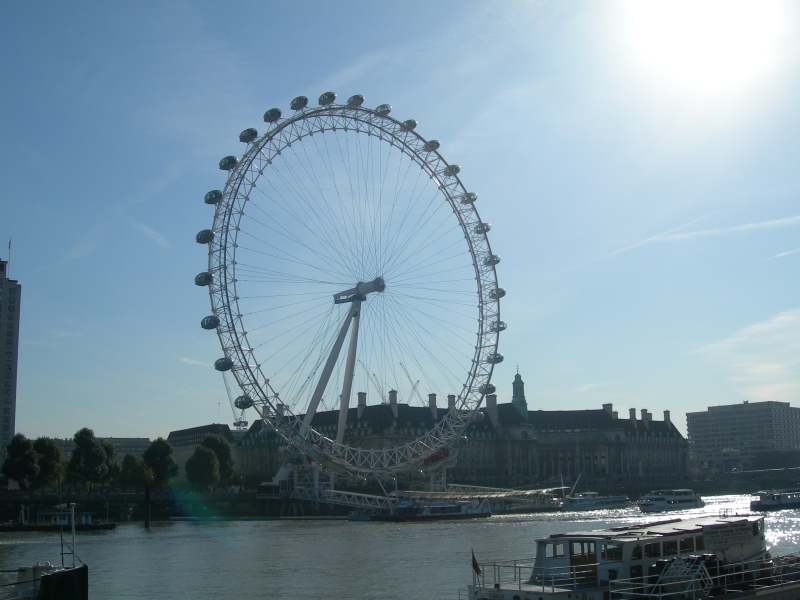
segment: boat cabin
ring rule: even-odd
[[[737,516],[733,517],[705,517],[682,520],[678,519],[582,533],[556,534],[544,539],[537,540],[537,550],[531,582],[559,585],[559,581],[566,579],[604,584],[617,579],[632,579],[650,575],[659,560],[701,554],[714,554],[722,564],[756,560],[765,553],[764,518],[760,516]]]

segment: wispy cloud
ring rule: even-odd
[[[86,257],[92,254],[99,248],[105,237],[105,227],[97,226],[90,231],[83,234],[71,248],[66,257],[67,260],[74,260]]]
[[[179,358],[179,360],[184,363],[189,365],[205,367],[211,367],[210,363],[205,362],[183,357]]]
[[[709,215],[700,218],[621,248],[570,267],[553,275],[557,276],[587,265],[631,250],[649,244],[660,242],[670,242],[681,241],[695,238],[717,236],[800,225],[800,215],[789,217],[734,226],[730,227],[698,230],[680,233],[675,233],[695,224],[709,216]],[[777,255],[773,258],[784,256],[800,250],[799,249]]]
[[[139,222],[128,216],[127,219],[132,226],[154,242],[161,248],[169,248],[170,244],[163,235],[144,223]]]
[[[795,253],[800,252],[800,248],[796,248],[796,249],[779,253],[771,257],[771,259],[775,259],[784,257]]]
[[[758,400],[783,400],[796,399],[800,393],[800,308],[778,313],[772,319],[746,327],[722,341],[699,348],[693,352],[701,355],[730,371],[729,380],[746,398]]]
[[[584,384],[573,389],[576,391],[582,393],[590,391],[594,389],[608,385],[607,383],[591,383],[589,384]]]

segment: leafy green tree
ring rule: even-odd
[[[114,480],[119,476],[121,467],[116,458],[116,451],[109,442],[96,438],[93,431],[87,428],[83,428],[76,433],[74,437],[75,447],[69,463],[68,470],[77,479],[89,482],[102,484]]]
[[[172,445],[161,437],[159,437],[150,444],[143,454],[144,463],[152,470],[155,483],[162,486],[166,484],[170,478],[177,476],[179,469],[178,465],[173,455],[173,449]]]
[[[214,452],[217,457],[219,465],[219,480],[222,485],[228,485],[233,479],[235,462],[230,444],[225,438],[217,434],[210,434],[205,437],[200,446],[208,448]]]
[[[220,476],[219,462],[216,453],[206,446],[200,445],[195,450],[192,456],[187,460],[185,468],[188,481],[196,490],[203,491],[213,490],[219,484]]]
[[[63,471],[65,462],[65,457],[56,443],[53,439],[46,437],[39,437],[33,443],[33,448],[37,456],[37,463],[39,467],[39,472],[37,476],[33,478],[33,483],[37,485],[53,485],[57,483]]]
[[[146,487],[153,484],[154,477],[152,469],[136,456],[130,454],[126,454],[121,463],[120,472],[117,482],[124,488],[135,488]]]
[[[34,480],[39,473],[39,468],[37,459],[37,455],[33,447],[33,443],[21,433],[17,433],[12,439],[7,448],[7,457],[4,461],[0,470],[3,475],[18,482],[21,488],[26,489],[28,482]]]

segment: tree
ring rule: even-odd
[[[178,474],[179,470],[178,464],[173,456],[173,449],[172,445],[161,437],[153,441],[143,454],[144,463],[152,470],[154,477],[154,482],[162,486],[166,484],[170,478],[174,477]]]
[[[120,474],[117,480],[120,485],[125,488],[135,488],[146,487],[152,484],[154,477],[152,469],[136,456],[130,454],[126,454],[121,463]]]
[[[120,465],[116,458],[116,453],[114,447],[106,441],[95,437],[94,433],[91,429],[83,428],[76,433],[74,437],[75,447],[70,460],[68,468],[69,472],[78,479],[89,482],[101,484],[115,479],[120,473]]]
[[[28,481],[32,481],[39,473],[39,469],[36,452],[33,447],[33,443],[22,434],[18,433],[12,439],[7,448],[7,457],[4,461],[0,470],[3,475],[18,482],[21,488],[26,489]]]
[[[211,449],[217,457],[219,465],[219,479],[221,484],[226,485],[232,481],[234,476],[234,468],[235,462],[230,444],[225,438],[217,434],[210,434],[205,437],[201,444],[201,446]]]
[[[57,484],[64,467],[65,458],[59,447],[53,439],[46,437],[39,437],[33,443],[33,448],[37,456],[37,461],[39,468],[39,472],[37,476],[33,478],[33,483],[37,485]]]
[[[214,451],[205,446],[199,445],[195,450],[192,456],[187,460],[185,468],[188,481],[196,490],[201,491],[213,490],[218,484],[220,480],[220,475],[219,462],[217,456]]]

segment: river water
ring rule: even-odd
[[[386,600],[393,599],[448,600],[458,598],[458,591],[471,582],[471,548],[479,561],[533,558],[535,539],[553,533],[602,528],[662,519],[662,515],[643,516],[636,508],[588,513],[545,513],[534,515],[497,516],[471,521],[427,523],[393,523],[330,521],[285,521],[193,523],[155,523],[149,532],[139,524],[124,524],[111,531],[77,534],[77,554],[90,568],[90,599],[139,599],[212,600],[245,598]],[[8,569],[42,560],[59,563],[59,534],[0,533],[0,568]],[[796,550],[800,539],[800,510],[767,514],[767,538],[778,555]],[[681,517],[749,513],[749,496],[706,497],[706,508],[680,512]],[[3,583],[10,581],[11,574],[0,574]]]

